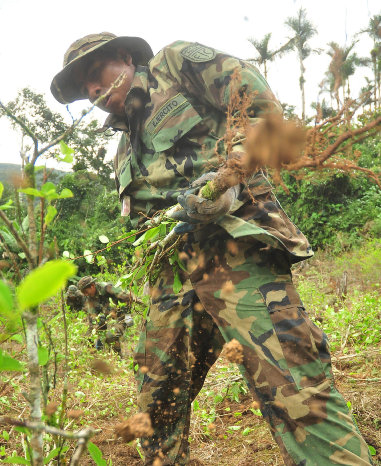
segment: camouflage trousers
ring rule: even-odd
[[[139,409],[150,414],[154,430],[154,436],[141,439],[147,465],[152,465],[156,457],[163,459],[165,465],[186,465],[189,460],[189,433],[191,404],[201,389],[208,371],[218,357],[225,342],[235,339],[242,345],[243,359],[239,368],[279,447],[286,465],[311,465],[322,466],[336,464],[359,466],[372,464],[367,447],[350,414],[344,400],[335,387],[332,376],[330,358],[326,335],[310,321],[292,282],[288,257],[280,250],[264,248],[264,244],[249,240],[235,241],[220,236],[197,242],[189,236],[180,255],[187,270],[182,273],[183,287],[179,293],[173,294],[173,273],[170,266],[164,266],[156,284],[151,289],[151,306],[136,352]]]

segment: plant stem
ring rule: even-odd
[[[38,358],[38,333],[37,322],[38,314],[37,310],[32,310],[23,314],[26,324],[26,336],[28,360],[28,366],[30,378],[30,391],[28,396],[28,400],[30,405],[31,411],[30,417],[33,423],[40,424],[42,416],[41,405],[41,387],[40,372]],[[37,428],[33,430],[31,441],[32,455],[32,466],[41,466],[44,464],[43,459],[43,444],[42,429]]]

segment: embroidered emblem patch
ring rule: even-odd
[[[190,61],[195,62],[206,62],[212,60],[216,56],[216,52],[214,49],[198,44],[193,44],[186,47],[180,52],[182,56]]]

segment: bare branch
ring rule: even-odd
[[[0,100],[0,106],[4,111],[8,117],[15,121],[18,125],[22,127],[26,133],[30,136],[34,143],[35,147],[38,146],[38,140],[35,134],[17,117],[11,112],[8,109]]]

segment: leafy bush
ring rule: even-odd
[[[290,217],[306,235],[314,248],[323,248],[328,246],[336,252],[349,249],[360,242],[363,236],[376,237],[381,233],[381,191],[375,183],[359,174],[349,176],[346,172],[335,172],[309,173],[302,180],[297,180],[290,174],[285,172],[284,179],[290,193],[286,194],[282,188],[277,188],[277,197]],[[361,166],[377,171],[381,171],[381,163],[379,155],[381,150],[380,138],[371,138],[361,144],[357,144],[355,148],[361,155],[357,162]]]

